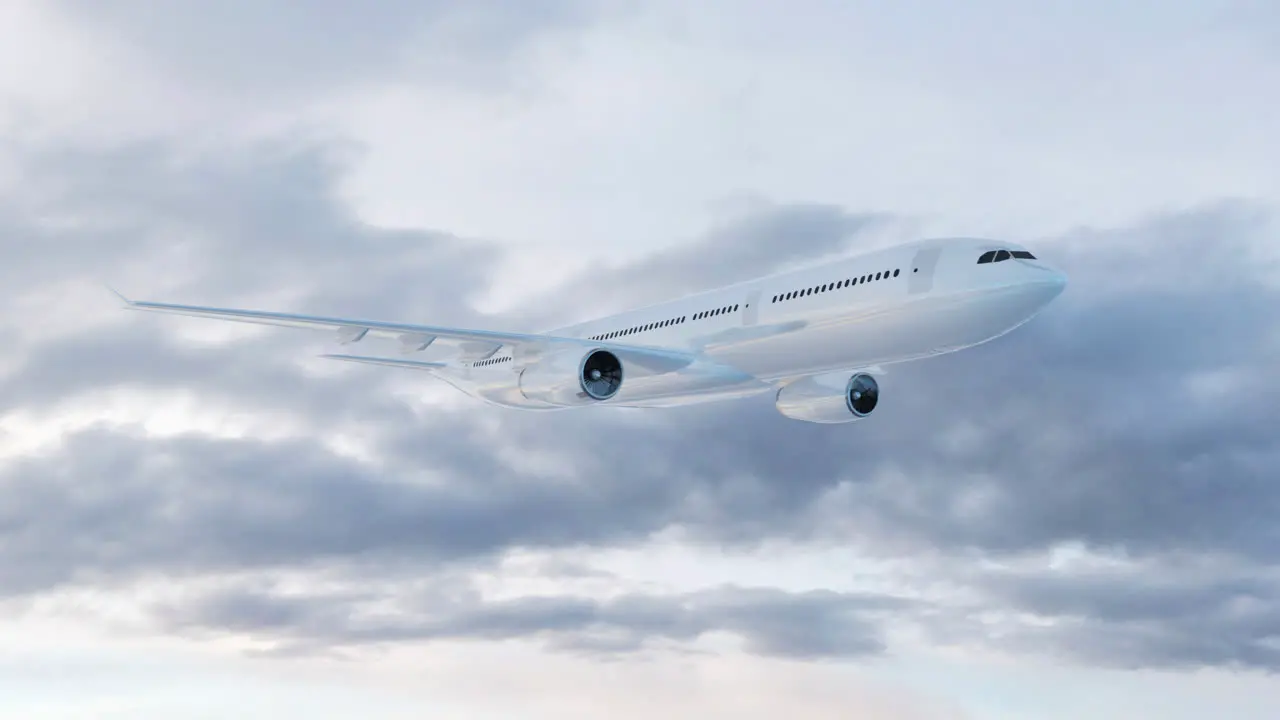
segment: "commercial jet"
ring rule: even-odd
[[[122,298],[131,309],[244,322],[330,331],[345,346],[374,336],[399,340],[400,355],[325,354],[330,359],[424,371],[483,401],[510,408],[549,410],[595,406],[662,407],[772,394],[777,410],[787,418],[816,423],[845,423],[865,418],[877,408],[883,366],[958,351],[998,338],[1028,321],[1065,289],[1066,277],[1021,246],[1007,242],[952,238],[924,240],[748,281],[537,334],[138,301]]]

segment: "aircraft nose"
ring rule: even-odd
[[[1068,282],[1067,276],[1059,270],[1052,269],[1049,271],[1050,277],[1049,282],[1052,287],[1056,288],[1055,296],[1064,290]]]
[[[1038,305],[1046,304],[1062,294],[1067,284],[1067,277],[1063,272],[1050,268],[1045,268],[1039,271],[1038,276],[1031,284],[1034,288],[1033,292]]]

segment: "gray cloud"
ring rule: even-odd
[[[272,651],[285,653],[416,640],[541,638],[556,649],[597,655],[639,651],[655,643],[692,641],[713,631],[728,631],[743,637],[750,652],[762,655],[806,659],[858,658],[877,655],[885,651],[879,630],[880,615],[911,604],[894,597],[826,592],[790,593],[774,590],[730,587],[672,596],[629,594],[605,600],[560,596],[529,596],[503,601],[487,601],[472,590],[430,591],[398,599],[396,610],[370,610],[371,600],[386,600],[371,594],[286,595],[267,588],[239,587],[213,592],[158,607],[155,616],[173,632],[237,633],[277,643]]]
[[[1117,572],[1025,573],[992,574],[983,581],[993,603],[1035,615],[1050,623],[1015,627],[1004,637],[983,640],[1013,651],[1051,653],[1101,666],[1123,668],[1193,669],[1207,665],[1237,668],[1263,668],[1273,672],[1280,669],[1280,588],[1269,569],[1251,568],[1236,573],[1208,572],[1200,568],[1161,563]]]
[[[70,583],[124,582],[153,573],[193,575],[270,568],[338,567],[372,574],[408,565],[429,572],[486,561],[507,549],[628,543],[676,525],[701,538],[748,545],[764,539],[822,536],[888,555],[928,551],[971,557],[1031,554],[1068,541],[1141,558],[1212,553],[1240,562],[1239,576],[1166,587],[1134,620],[1097,598],[1125,596],[1130,582],[1118,577],[1016,587],[967,578],[999,608],[1029,608],[1069,619],[1078,632],[1055,646],[1090,661],[1099,654],[1143,664],[1274,664],[1251,625],[1231,618],[1227,599],[1250,572],[1269,567],[1277,553],[1276,427],[1280,396],[1277,291],[1251,248],[1272,229],[1270,209],[1241,203],[1209,206],[1116,230],[1083,231],[1036,249],[1072,274],[1072,287],[1045,315],[1005,339],[956,355],[896,368],[884,379],[885,399],[875,417],[848,427],[817,427],[787,421],[758,401],[664,411],[656,424],[605,409],[537,416],[488,408],[415,412],[386,391],[418,380],[413,374],[365,370],[329,377],[307,377],[295,365],[307,342],[286,331],[216,347],[190,348],[172,337],[170,319],[134,315],[121,327],[90,327],[49,342],[30,337],[32,293],[120,273],[135,281],[134,293],[234,304],[287,291],[290,308],[514,328],[534,317],[482,318],[469,304],[486,286],[494,248],[441,233],[391,233],[361,226],[334,199],[335,164],[327,154],[297,150],[180,165],[156,147],[27,157],[28,183],[0,210],[10,358],[0,397],[9,410],[42,411],[105,387],[184,388],[202,399],[297,417],[316,433],[284,442],[192,436],[156,439],[129,428],[96,427],[72,433],[54,450],[6,463],[0,471],[6,501],[0,512],[0,593],[20,597]],[[610,272],[607,282],[641,298],[692,286],[699,266],[716,282],[795,260],[800,251],[779,239],[804,237],[815,254],[849,246],[877,215],[803,206],[775,208],[687,246],[675,260],[656,258]],[[842,654],[861,639],[778,618],[814,612],[803,600],[779,595],[769,605],[720,603],[679,622],[743,632],[769,654]],[[250,628],[318,644],[347,641],[325,629],[336,602],[234,594],[188,618],[168,616],[174,626]],[[447,615],[456,635],[527,634],[606,611],[587,605],[506,607],[497,616]],[[644,623],[610,606],[612,634],[560,632],[560,643],[627,647],[646,634]],[[322,430],[358,426],[374,438],[377,467],[339,455],[323,443]],[[573,459],[568,469],[545,472],[519,460],[523,451]],[[418,619],[385,631],[399,638],[441,629]],[[674,630],[669,608],[652,635],[689,638]],[[588,292],[602,279],[590,273],[568,293]],[[1093,587],[1094,602],[1066,603],[1082,587]],[[1086,643],[1088,637],[1127,642],[1126,649]],[[1251,591],[1264,604],[1274,597],[1268,585]]]
[[[242,293],[286,290],[307,302],[314,293],[353,312],[396,312],[407,308],[448,316],[470,311],[468,303],[486,282],[484,257],[493,247],[438,232],[388,231],[362,225],[336,202],[334,182],[344,166],[338,150],[265,145],[256,159],[249,155],[184,164],[162,146],[139,144],[103,152],[63,151],[27,153],[20,158],[30,183],[13,191],[11,216],[0,219],[7,232],[3,245],[11,260],[1,271],[20,290],[55,278],[130,283],[121,289],[137,294],[162,284],[185,296],[233,298]],[[145,279],[146,285],[132,284],[135,278]]]

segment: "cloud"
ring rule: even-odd
[[[276,639],[272,652],[291,652],[318,647],[323,650],[359,645],[442,639],[504,640],[540,637],[561,650],[598,655],[629,653],[666,642],[688,643],[715,631],[727,631],[743,637],[748,653],[805,660],[871,657],[884,651],[876,618],[886,611],[906,606],[908,602],[892,597],[825,592],[789,593],[776,590],[727,587],[675,596],[627,594],[603,600],[584,597],[526,596],[508,600],[488,600],[468,589],[444,591],[433,585],[429,591],[391,598],[346,593],[291,595],[244,586],[216,591],[160,606],[155,613],[173,632],[245,633],[258,640]]]
[[[1037,616],[1042,621],[1015,627],[1006,636],[982,639],[1015,652],[1035,651],[1063,656],[1097,666],[1128,669],[1149,668],[1185,670],[1209,667],[1280,669],[1280,651],[1275,644],[1280,635],[1280,588],[1270,567],[1220,565],[1184,561],[1154,562],[1109,569],[1067,572],[1039,571],[991,573],[983,582],[993,603]]]
[[[98,2],[64,0],[65,12],[102,28],[154,59],[163,59],[165,69],[183,82],[210,91],[245,93],[251,96],[294,96],[323,90],[327,92],[375,77],[396,76],[424,66],[461,87],[478,78],[476,68],[504,64],[534,37],[547,30],[586,22],[592,11],[576,0],[534,0],[516,8],[493,2],[380,0],[363,5],[356,14],[343,2],[324,0],[301,6],[289,2],[232,0],[214,5],[179,1],[159,6],[133,0]]]
[[[55,439],[0,465],[0,543],[5,548],[0,593],[23,598],[70,586],[125,583],[159,574],[193,578],[307,567],[395,576],[405,567],[467,572],[518,548],[624,547],[676,528],[696,539],[747,547],[772,539],[836,541],[882,557],[1018,558],[1071,544],[1154,562],[1169,553],[1230,557],[1239,575],[1171,585],[1134,620],[1116,620],[1108,602],[1066,603],[1073,587],[1094,587],[1095,598],[1120,597],[1129,581],[1118,576],[1011,587],[959,572],[954,579],[1001,608],[1086,616],[1093,625],[1057,646],[1086,661],[1099,653],[1139,664],[1272,665],[1270,653],[1249,636],[1260,626],[1231,618],[1226,592],[1276,556],[1277,456],[1270,429],[1280,422],[1275,276],[1254,249],[1274,228],[1271,208],[1240,203],[1204,206],[1125,228],[1081,231],[1032,246],[1072,276],[1069,292],[1033,323],[986,347],[891,369],[876,416],[850,426],[816,427],[784,420],[763,400],[635,414],[601,409],[538,416],[463,403],[454,408],[406,401],[402,392],[431,382],[411,373],[361,370],[320,373],[302,362],[317,338],[280,331],[194,344],[176,331],[206,324],[118,312],[95,282],[103,275],[123,276],[134,295],[505,327],[539,315],[485,317],[475,311],[498,249],[443,232],[387,232],[353,220],[333,191],[341,163],[325,150],[262,147],[244,155],[180,160],[161,146],[28,156],[29,181],[0,214],[8,256],[5,331],[12,339],[1,389],[10,428],[48,424]],[[677,641],[722,628],[743,635],[758,653],[804,657],[880,652],[876,620],[832,620],[839,598],[737,594],[633,597],[634,606],[573,597],[462,609],[432,605],[373,629],[389,638],[557,635],[561,647],[636,647],[648,637]],[[852,246],[880,215],[831,207],[776,205],[712,232],[678,252],[569,283],[569,295],[620,285],[629,297],[658,296],[692,286],[697,267],[718,281]],[[235,589],[193,602],[192,615],[166,621],[318,645],[349,642],[370,630],[330,621],[358,598],[286,597]],[[1185,606],[1224,618],[1217,643],[1201,642]],[[200,415],[267,417],[238,431],[211,431]],[[147,411],[185,402],[175,428],[144,426]],[[1092,644],[1119,621],[1126,650]],[[1266,603],[1270,585],[1249,591]],[[807,237],[800,249],[780,240]]]

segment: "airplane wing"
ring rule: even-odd
[[[129,309],[275,326],[323,330],[336,333],[337,340],[344,345],[360,341],[367,336],[384,337],[400,340],[403,350],[423,350],[438,339],[460,342],[465,359],[483,359],[491,356],[504,346],[512,347],[513,356],[519,361],[529,362],[550,351],[568,346],[585,349],[604,348],[613,351],[633,366],[654,374],[677,371],[693,362],[697,356],[686,351],[594,341],[584,338],[563,337],[539,334],[469,329],[360,319],[340,318],[254,310],[210,307],[132,300],[113,289]]]
[[[448,363],[376,356],[367,356],[343,354],[323,354],[318,357],[354,363],[377,365],[424,370],[437,370],[448,367]]]

